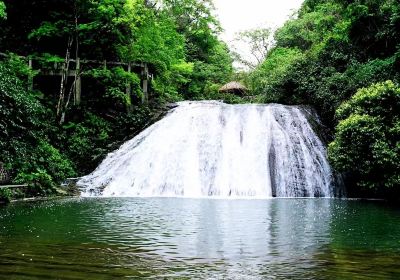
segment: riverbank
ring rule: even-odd
[[[26,185],[14,185],[0,186],[0,205],[7,204],[13,202],[26,201],[47,200],[51,199],[60,198],[76,197],[80,195],[80,192],[76,186],[73,182],[61,185],[58,187],[51,189],[51,192],[44,193],[40,191],[34,186],[25,184]]]

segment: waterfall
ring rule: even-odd
[[[176,108],[169,112],[167,116],[153,125],[109,155],[93,173],[80,179],[77,184],[82,190],[84,196],[151,197],[155,196],[178,197],[253,197],[257,198],[280,197],[335,197],[335,180],[326,155],[326,148],[314,131],[308,120],[309,115],[304,108],[274,104],[262,105],[230,105],[215,101],[203,101],[201,102],[180,102]]]

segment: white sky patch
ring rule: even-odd
[[[246,57],[250,59],[250,50],[244,45],[234,42],[237,33],[241,31],[262,27],[268,27],[275,29],[283,25],[286,20],[296,11],[300,8],[303,0],[220,0],[214,0],[217,15],[225,32],[220,36],[229,46],[238,50]]]

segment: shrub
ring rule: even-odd
[[[374,189],[392,188],[400,185],[400,88],[391,81],[375,84],[367,88],[361,89],[347,102],[341,105],[337,111],[337,116],[340,121],[336,129],[335,140],[329,146],[329,157],[334,167],[341,172],[347,172],[353,179],[358,187]]]
[[[82,121],[76,121],[65,124],[60,138],[62,144],[60,145],[63,152],[72,160],[76,170],[79,170],[79,174],[84,174],[92,171],[107,152],[107,144],[109,143],[112,133],[112,124],[104,119],[89,112],[84,112],[82,116]]]
[[[55,191],[56,184],[53,179],[45,170],[39,170],[35,172],[27,173],[20,172],[17,177],[15,181],[17,182],[24,183],[28,184],[28,188],[25,195],[32,196],[43,196],[51,194]]]
[[[14,175],[16,182],[23,183],[31,175],[39,172],[41,180],[47,182],[42,184],[45,187],[54,186],[66,178],[75,174],[71,162],[52,145],[47,136],[59,129],[51,126],[53,119],[50,111],[38,102],[34,95],[25,88],[23,84],[5,65],[0,63],[0,160],[6,164],[7,168],[14,171]],[[44,173],[48,178],[44,178]]]
[[[0,189],[0,203],[8,203],[10,202],[12,197],[12,193],[10,189]]]

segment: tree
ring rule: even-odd
[[[56,17],[54,22],[44,21],[40,27],[34,30],[30,33],[29,38],[35,38],[40,39],[43,37],[67,37],[67,40],[65,53],[65,57],[61,72],[61,83],[59,93],[58,102],[56,107],[58,122],[62,125],[65,121],[65,116],[69,105],[72,92],[77,80],[79,73],[75,76],[75,80],[69,90],[67,90],[69,73],[71,62],[71,54],[74,43],[75,57],[74,55],[76,61],[79,57],[79,35],[78,31],[79,25],[78,20],[79,16],[78,5],[78,0],[73,0],[73,17],[68,16],[64,18]]]
[[[272,40],[271,35],[272,33],[270,28],[256,28],[258,29],[253,29],[240,32],[237,36],[236,41],[243,43],[248,46],[251,52],[252,59],[248,59],[241,54],[236,50],[235,55],[236,60],[251,69],[255,69],[259,65],[266,59],[268,52],[272,46]]]
[[[39,27],[32,30],[27,38],[42,41],[58,39],[65,42],[64,60],[61,72],[61,81],[56,109],[58,122],[63,124],[78,77],[83,74],[81,72],[76,74],[71,85],[68,83],[71,64],[72,59],[78,60],[82,49],[85,58],[89,58],[95,53],[97,53],[96,61],[103,58],[116,59],[118,47],[130,41],[130,23],[123,20],[126,17],[131,1],[124,2],[120,1],[111,1],[93,2],[82,0],[67,0],[64,4],[69,8],[65,10],[56,9],[48,11],[50,15],[48,20],[42,22]],[[93,45],[95,40],[97,46],[89,51],[89,46]],[[101,50],[97,49],[100,45]]]
[[[136,22],[132,28],[132,40],[130,44],[119,46],[121,57],[125,60],[146,62],[152,65],[156,77],[153,82],[153,88],[158,94],[174,98],[179,96],[179,88],[189,82],[189,77],[194,66],[186,61],[185,48],[185,37],[177,31],[177,26],[173,18],[170,18],[167,11],[163,10],[156,11],[144,5],[142,5],[126,15],[131,18],[134,13],[140,14],[140,17],[133,16],[133,18],[139,18],[140,22],[134,19],[128,19],[129,22]]]
[[[329,157],[333,165],[338,171],[347,173],[359,188],[381,189],[399,187],[400,185],[400,88],[391,81],[386,82],[375,84],[367,88],[360,89],[350,100],[339,107],[337,111],[337,116],[340,121],[336,129],[335,139],[329,146]]]
[[[0,0],[0,17],[4,17],[7,5],[7,20],[0,20],[0,44],[2,52],[17,53],[7,63],[7,71],[0,67],[0,148],[2,152],[0,160],[13,170],[19,182],[43,181],[46,189],[70,176],[81,175],[92,171],[102,158],[125,141],[136,135],[162,112],[163,103],[188,98],[203,98],[205,92],[217,88],[229,78],[232,72],[232,61],[228,48],[217,38],[220,31],[219,23],[213,15],[212,0],[167,0],[163,1],[149,0]],[[39,85],[32,93],[24,82],[38,72],[29,68],[26,60],[17,55],[34,57],[34,70],[39,66],[43,69],[54,70],[54,65],[62,66],[63,75],[57,85],[40,82],[41,77],[36,80]],[[140,104],[140,79],[137,64],[131,64],[131,73],[123,65],[128,62],[142,62],[147,64],[153,76],[151,90],[152,100],[147,104]],[[84,63],[76,77],[68,77],[68,70],[76,68],[73,61],[78,58],[87,60],[125,62],[120,66],[113,67],[109,64]],[[83,84],[82,101],[79,106],[70,101],[75,81],[82,74]]]
[[[280,88],[276,85],[282,84],[282,82],[292,70],[293,65],[299,61],[303,57],[300,50],[293,48],[274,48],[271,52],[266,60],[265,60],[252,71],[249,77],[249,84],[253,92],[257,94],[264,94],[265,98],[264,101],[270,102],[277,101],[282,101],[286,96],[285,88]]]
[[[17,182],[32,183],[39,188],[38,191],[43,192],[49,191],[66,177],[74,176],[75,172],[72,168],[72,162],[50,143],[47,134],[55,131],[48,119],[51,119],[51,114],[48,109],[39,103],[32,92],[27,92],[23,84],[10,69],[9,65],[0,62],[0,108],[0,148],[2,152],[0,156],[0,162],[4,162],[8,168],[15,172],[13,177]]]
[[[185,37],[186,43],[186,51],[188,62],[194,62],[195,60],[206,61],[209,57],[210,52],[219,41],[217,36],[221,29],[220,25],[216,18],[212,14],[214,7],[212,0],[163,0],[163,7],[170,18],[174,20],[177,26],[177,31]]]
[[[186,83],[181,84],[178,90],[181,94],[181,98],[188,99],[199,99],[203,98],[206,91],[215,84],[220,84],[225,82],[229,79],[233,72],[231,55],[225,43],[221,42],[218,38],[221,28],[219,22],[213,15],[214,6],[211,0],[164,0],[162,6],[167,17],[174,20],[178,33],[182,35],[185,41],[184,49],[185,53],[185,60],[192,65],[193,69],[192,73],[186,76]]]
[[[365,0],[305,0],[297,15],[285,23],[283,27],[277,30],[274,36],[276,42],[263,63],[252,71],[249,76],[249,84],[262,101],[290,104],[310,104],[316,108],[325,123],[334,136],[334,140],[329,149],[332,163],[336,169],[349,175],[346,181],[350,189],[358,190],[354,195],[359,195],[362,189],[374,189],[383,192],[399,183],[398,178],[399,170],[395,162],[399,162],[398,133],[398,107],[391,109],[398,102],[393,85],[400,82],[399,53],[400,31],[400,2],[392,0],[375,1]],[[362,104],[360,100],[374,100],[367,104]],[[352,108],[356,111],[348,113],[344,108]],[[392,106],[384,99],[391,100]],[[382,82],[392,80],[392,84]],[[377,108],[386,108],[377,112]]]
[[[317,1],[318,5],[314,4],[312,9],[308,5],[309,1],[305,3],[299,13],[299,18],[293,18],[286,22],[282,28],[278,29],[274,35],[277,46],[284,47],[295,47],[304,51],[310,50],[318,51],[321,46],[328,40],[333,37],[336,38],[345,36],[348,23],[344,18],[344,9],[342,5],[333,0],[329,1]]]

